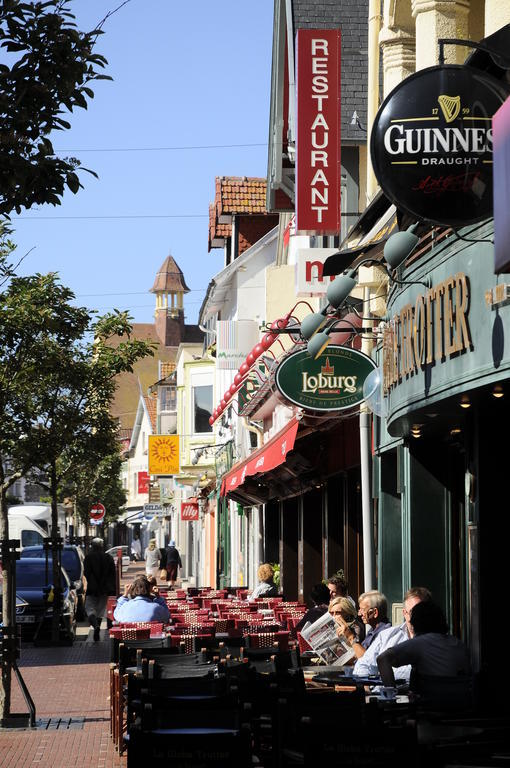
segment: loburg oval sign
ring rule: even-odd
[[[368,356],[356,350],[331,344],[315,361],[305,349],[299,350],[282,361],[276,372],[276,384],[279,390],[287,400],[307,410],[314,411],[339,411],[353,408],[364,401],[363,386],[366,378],[377,366]]]

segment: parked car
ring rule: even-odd
[[[106,550],[106,553],[112,556],[116,564],[117,562],[119,549],[122,550],[122,565],[125,566],[129,565],[131,561],[130,559],[129,548],[127,545],[119,545]]]
[[[46,558],[24,558],[16,561],[16,593],[17,597],[16,616],[16,622],[22,625],[22,639],[41,640],[51,638],[51,632],[53,613],[57,608],[51,602],[52,575],[51,560],[47,565]],[[69,644],[73,644],[76,633],[76,621],[77,595],[65,570],[61,567],[62,605],[60,609],[59,624],[60,638]],[[17,604],[22,601],[27,605]]]
[[[81,621],[85,619],[85,610],[84,606],[85,600],[83,570],[84,556],[81,548],[74,545],[64,544],[62,552],[61,563],[67,574],[77,594],[78,601],[77,610],[77,620]],[[21,558],[41,558],[45,559],[45,552],[43,547],[38,545],[24,548],[21,553]],[[48,559],[51,563],[51,552]]]

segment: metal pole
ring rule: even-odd
[[[362,509],[363,549],[364,565],[364,592],[375,588],[375,562],[371,486],[371,414],[367,411],[360,411],[360,442],[361,464],[361,487]]]
[[[363,403],[360,408],[360,448],[362,519],[364,573],[364,592],[375,588],[375,547],[373,525],[371,484],[371,429],[372,417],[368,407]],[[364,286],[364,316],[369,317],[370,299],[370,287]],[[362,350],[365,354],[370,355],[373,343],[371,338],[363,336]],[[371,325],[371,321],[367,321],[367,325]]]

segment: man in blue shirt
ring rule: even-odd
[[[413,587],[405,593],[403,603],[404,622],[397,626],[391,627],[380,632],[368,650],[357,658],[353,672],[355,676],[366,677],[379,674],[377,658],[381,653],[389,648],[409,640],[412,635],[412,628],[410,624],[410,613],[415,604],[431,600],[431,593],[426,587]],[[410,664],[394,669],[395,678],[409,680],[411,669]]]
[[[114,619],[119,622],[143,622],[152,621],[166,623],[169,621],[169,611],[165,601],[162,597],[156,595],[151,589],[151,585],[145,576],[138,576],[133,583],[125,585],[124,595],[118,599],[114,612]]]

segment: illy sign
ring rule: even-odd
[[[181,520],[186,521],[194,521],[199,519],[199,513],[198,500],[190,500],[181,502]]]
[[[340,152],[340,84],[341,38],[340,30],[321,30],[299,29],[297,35],[297,136],[296,159],[296,229],[299,234],[312,234],[331,235],[338,234],[340,227],[340,199],[341,177]]]

